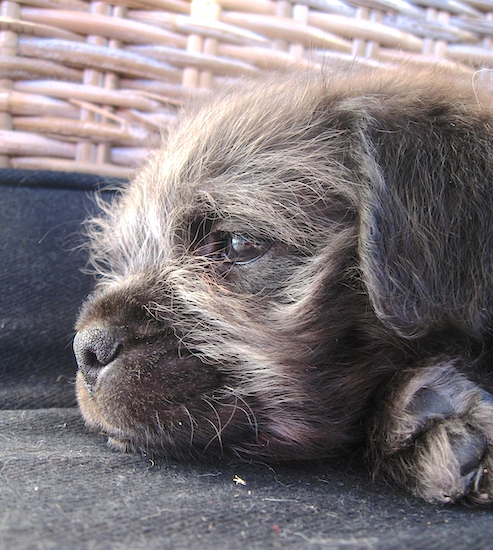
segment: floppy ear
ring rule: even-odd
[[[373,105],[366,128],[361,134],[363,171],[367,180],[362,187],[361,205],[360,258],[364,278],[372,304],[379,317],[403,335],[413,337],[434,330],[457,327],[479,335],[492,328],[493,300],[491,292],[493,269],[493,115],[484,112],[477,105],[453,106],[453,98],[421,98],[412,105],[399,103],[398,99],[387,99],[377,106]]]

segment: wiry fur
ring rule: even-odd
[[[77,381],[78,401],[88,425],[106,432],[112,445],[128,450],[142,450],[176,458],[217,456],[228,452],[270,460],[319,458],[365,444],[376,470],[383,471],[428,500],[446,502],[463,499],[484,503],[493,501],[493,413],[491,353],[493,315],[491,282],[493,270],[493,115],[488,94],[473,89],[472,82],[435,69],[419,73],[403,67],[399,70],[354,71],[323,75],[310,72],[244,85],[187,110],[180,123],[130,186],[111,204],[102,204],[102,215],[90,225],[91,258],[99,277],[97,288],[79,313],[75,349],[80,368]],[[226,262],[210,251],[220,237],[247,235],[266,245],[256,258],[244,263]]]

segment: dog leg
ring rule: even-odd
[[[371,439],[377,460],[377,468],[381,468],[398,482],[410,487],[413,492],[431,502],[448,503],[463,499],[479,504],[493,504],[493,396],[477,386],[456,369],[452,361],[444,360],[419,370],[391,397],[390,406],[378,420]]]

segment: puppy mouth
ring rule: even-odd
[[[77,379],[77,392],[80,409],[89,426],[101,430],[108,435],[110,446],[123,450],[142,450],[159,454],[160,448],[166,455],[182,458],[194,453],[205,453],[222,454],[222,443],[228,436],[224,434],[227,425],[243,437],[252,432],[251,421],[244,412],[246,405],[239,407],[234,404],[234,397],[226,388],[225,377],[215,365],[206,363],[194,353],[179,346],[179,341],[168,334],[146,338],[127,338],[121,330],[109,331],[98,328],[79,332],[74,341],[74,349],[79,368]]]

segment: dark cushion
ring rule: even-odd
[[[91,277],[80,272],[87,262],[86,254],[80,250],[81,238],[81,223],[92,208],[91,191],[103,182],[97,177],[49,172],[42,173],[5,170],[0,172],[0,244],[1,248],[0,271],[0,376],[0,408],[28,408],[73,406],[75,402],[73,385],[75,366],[71,345],[75,317],[82,301],[90,290],[93,282]]]

